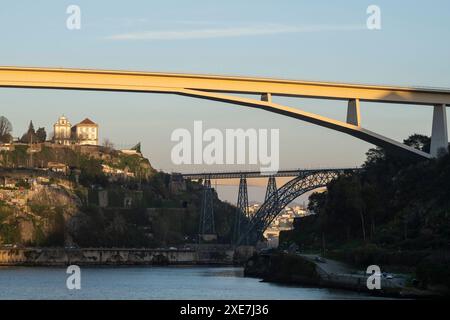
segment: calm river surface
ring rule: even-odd
[[[262,299],[274,300],[281,299],[374,299],[366,295],[345,291],[280,285],[261,282],[257,279],[243,277],[243,269],[234,267],[82,267],[81,272],[81,290],[68,290],[66,286],[67,275],[65,268],[21,267],[0,267],[0,299],[166,299],[170,300],[189,299]]]

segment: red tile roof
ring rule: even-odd
[[[77,124],[78,125],[96,125],[96,123],[95,123],[91,120],[89,118],[85,118],[84,120]]]

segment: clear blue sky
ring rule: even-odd
[[[208,0],[174,1],[2,1],[0,5],[0,65],[73,67],[245,75],[312,80],[419,86],[450,87],[450,1],[444,1],[263,1],[214,1]],[[38,126],[45,126],[49,133],[58,116],[64,113],[74,124],[86,116],[99,123],[101,138],[109,138],[117,144],[131,144],[141,140],[145,154],[156,168],[171,171],[198,171],[199,167],[176,167],[170,163],[170,134],[176,127],[192,128],[193,120],[204,120],[204,127],[225,128],[280,128],[281,167],[291,167],[359,165],[363,160],[364,154],[371,145],[340,133],[295,120],[257,110],[175,96],[146,94],[0,89],[0,110],[13,124],[15,137],[23,133],[30,119]],[[362,125],[400,141],[414,132],[430,135],[432,110],[426,107],[366,104],[362,105]],[[276,101],[328,116],[345,119],[345,102],[315,101],[300,99],[277,99]],[[366,9],[371,3],[381,7],[382,31],[366,30]],[[71,3],[81,6],[81,30],[69,31],[66,27],[66,9]]]

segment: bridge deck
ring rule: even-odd
[[[305,173],[324,172],[334,171],[351,172],[361,170],[360,168],[356,167],[352,168],[348,167],[349,168],[324,168],[302,169],[280,170],[275,173],[262,173],[259,171],[240,171],[220,172],[198,173],[189,173],[179,174],[185,179],[203,179],[207,178],[212,179],[234,179],[242,177],[251,178],[267,178],[271,176],[278,177],[295,177]]]
[[[179,90],[190,89],[214,92],[230,93],[253,94],[269,93],[280,96],[308,97],[326,99],[358,99],[365,101],[426,105],[443,104],[450,105],[450,90],[437,88],[386,86],[292,80],[250,77],[166,73],[122,71],[73,69],[61,68],[33,68],[0,66],[0,87],[35,88],[62,89],[95,90],[141,92],[183,93]]]

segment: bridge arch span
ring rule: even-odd
[[[255,240],[259,239],[267,228],[286,206],[298,197],[306,193],[322,187],[326,187],[331,181],[342,175],[350,172],[350,170],[317,170],[319,171],[306,172],[292,179],[281,187],[267,199],[255,214],[250,221],[250,224],[246,232],[244,233],[239,242],[241,244],[249,240]]]

